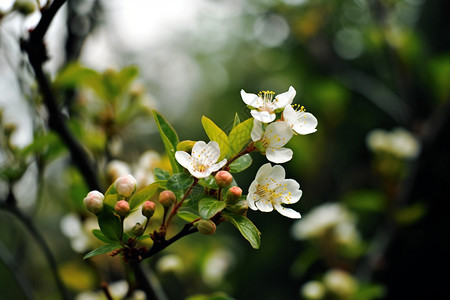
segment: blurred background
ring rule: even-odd
[[[311,135],[294,137],[287,146],[294,150],[294,158],[284,165],[288,178],[297,179],[303,191],[302,199],[292,207],[303,215],[299,221],[285,218],[278,214],[249,211],[248,216],[262,232],[262,248],[254,251],[230,224],[222,224],[211,238],[195,234],[183,239],[144,263],[164,298],[175,299],[447,299],[450,243],[448,205],[450,190],[450,123],[450,25],[448,18],[450,2],[443,0],[238,0],[227,1],[70,0],[60,9],[45,38],[49,59],[44,66],[52,81],[52,88],[72,132],[94,159],[102,187],[106,188],[120,173],[131,172],[142,187],[153,181],[153,168],[170,168],[150,110],[156,109],[168,119],[182,140],[207,140],[199,119],[204,114],[228,133],[236,112],[243,121],[251,116],[240,96],[240,89],[253,93],[268,89],[280,94],[292,86],[298,91],[294,100],[319,120],[318,131]],[[45,7],[47,1],[5,0],[0,1],[0,143],[0,286],[5,299],[60,299],[60,293],[43,242],[48,246],[63,284],[76,299],[106,299],[99,290],[100,281],[107,281],[118,299],[127,291],[121,261],[104,255],[83,262],[82,256],[101,244],[89,232],[97,226],[81,202],[90,189],[59,136],[47,126],[48,115],[26,55],[20,49],[20,42],[42,17],[37,7]],[[252,167],[235,177],[245,194],[265,156],[255,153]]]

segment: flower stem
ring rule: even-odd
[[[194,178],[194,181],[190,186],[179,203],[174,204],[171,212],[168,218],[166,223],[164,225],[164,229],[166,229],[174,215],[178,212],[179,208],[181,207],[187,197],[192,191],[193,187],[198,184],[198,178]]]
[[[250,142],[246,148],[235,156],[233,157],[229,160],[227,162],[222,169],[223,170],[229,170],[229,166],[236,160],[239,158],[256,150],[256,147],[254,146],[254,142]]]

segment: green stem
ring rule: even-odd
[[[179,203],[174,204],[174,205],[167,221],[164,226],[164,228],[165,230],[168,226],[170,222],[173,217],[177,213],[179,209],[182,205],[187,197],[192,191],[193,187],[198,184],[198,178],[195,178],[194,176],[194,181],[183,196],[183,197]]]
[[[246,148],[235,156],[229,160],[227,162],[222,169],[223,170],[229,170],[229,166],[236,160],[239,158],[256,150],[256,147],[255,147],[253,142],[250,142]]]

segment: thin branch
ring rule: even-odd
[[[70,152],[74,164],[82,174],[87,184],[91,190],[101,190],[101,188],[93,163],[83,147],[73,135],[66,124],[65,119],[58,106],[49,81],[43,70],[43,64],[47,59],[46,48],[43,39],[52,21],[59,9],[67,0],[55,0],[48,9],[44,10],[40,21],[34,30],[31,31],[28,40],[22,42],[22,49],[27,52],[28,56],[43,97],[45,105],[49,113],[49,118],[48,122],[49,128],[56,132],[67,146]]]

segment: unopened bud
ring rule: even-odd
[[[98,191],[94,190],[94,191],[89,192],[83,201],[86,208],[91,212],[97,215],[98,214],[103,210],[103,205],[104,195]]]
[[[175,194],[171,191],[169,190],[164,190],[166,191],[161,192],[159,196],[159,202],[165,207],[170,207],[172,204],[176,202],[176,198]]]
[[[131,230],[131,232],[133,235],[138,237],[143,235],[144,231],[144,227],[139,223],[136,223]]]
[[[146,201],[142,206],[142,213],[145,217],[150,218],[154,215],[156,206],[154,202],[150,201]]]
[[[248,209],[248,204],[246,200],[242,200],[233,205],[230,205],[227,207],[231,212],[236,214],[239,215],[244,215],[247,213]]]
[[[232,184],[233,179],[232,175],[227,171],[220,171],[216,173],[215,177],[215,181],[217,185],[221,188],[224,188],[230,186],[231,182]]]
[[[234,186],[230,188],[227,193],[227,199],[230,204],[234,204],[239,200],[242,195],[242,190],[241,188],[237,186]]]
[[[117,202],[115,206],[115,211],[119,216],[124,217],[129,214],[130,210],[130,206],[128,202],[124,200],[121,200]]]
[[[213,221],[209,220],[200,220],[197,224],[197,228],[200,233],[206,235],[211,235],[215,233],[216,229],[216,225]]]
[[[32,13],[36,10],[36,7],[34,2],[30,0],[16,0],[13,6],[13,9],[25,16],[26,16]]]
[[[126,174],[121,176],[115,181],[115,187],[118,194],[125,197],[128,197],[132,195],[136,188],[137,182],[135,178],[131,175],[130,174]]]

